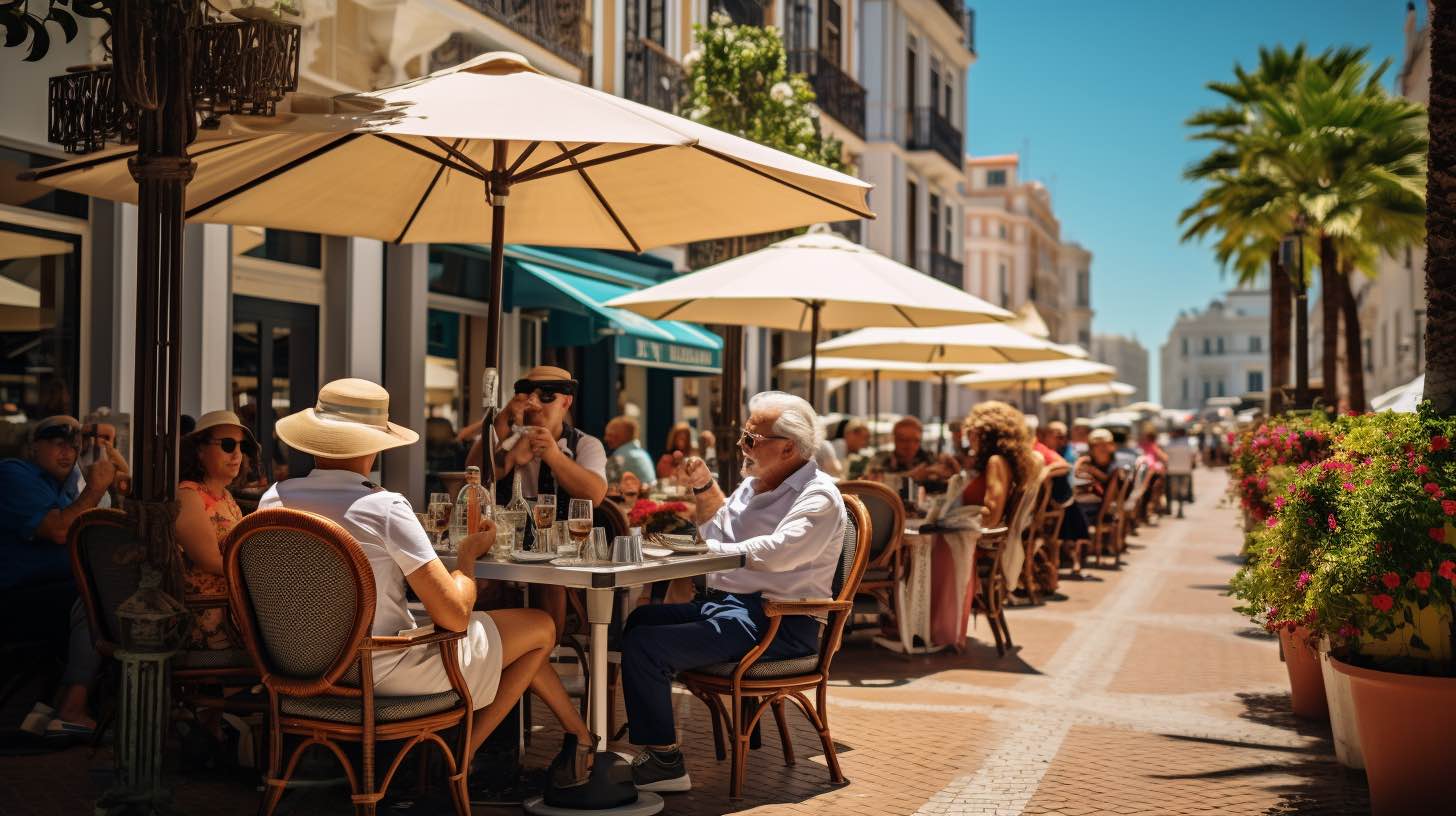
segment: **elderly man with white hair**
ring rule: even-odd
[[[688,457],[678,473],[697,493],[696,519],[710,552],[746,555],[745,567],[708,576],[707,589],[690,603],[639,607],[627,620],[622,643],[623,686],[632,742],[645,747],[632,766],[638,789],[662,792],[690,791],[691,782],[676,742],[671,687],[674,676],[682,671],[741,658],[758,643],[767,626],[762,601],[829,597],[843,542],[845,505],[832,477],[818,469],[813,458],[822,436],[813,407],[799,397],[774,391],[757,394],[749,402],[749,415],[738,443],[744,459],[744,480],[731,496],[725,496],[700,458]],[[818,649],[820,623],[808,617],[786,617],[762,660],[780,660],[812,654]]]

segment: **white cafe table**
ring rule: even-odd
[[[589,725],[593,732],[607,738],[607,700],[608,630],[612,615],[614,590],[739,568],[746,562],[743,555],[693,554],[646,559],[640,564],[603,563],[591,566],[562,566],[551,563],[524,563],[512,561],[497,561],[489,557],[476,561],[475,576],[480,579],[577,588],[586,591],[590,635],[589,648],[590,656]],[[638,805],[602,813],[654,813],[661,809],[661,798],[651,793],[640,793]],[[446,556],[441,560],[452,569],[455,565],[455,558]]]

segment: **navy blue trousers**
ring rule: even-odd
[[[768,625],[762,610],[762,597],[758,593],[720,596],[708,600],[701,597],[689,603],[639,606],[627,619],[622,640],[622,675],[624,700],[630,727],[630,741],[640,745],[668,745],[676,742],[671,683],[678,672],[724,662],[737,661],[759,642]],[[817,620],[800,616],[784,617],[778,633],[761,660],[782,660],[816,653],[819,646],[820,626]]]

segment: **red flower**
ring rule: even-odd
[[[1401,580],[1398,574],[1394,572],[1387,572],[1381,577],[1381,581],[1387,589],[1394,590],[1400,586]]]
[[[1436,483],[1433,482],[1424,484],[1424,489],[1426,492],[1434,497],[1439,497],[1443,495],[1442,489]]]
[[[1456,515],[1456,500],[1443,500],[1441,504],[1443,512],[1447,515]]]
[[[1423,464],[1415,467],[1415,474],[1422,476],[1426,475],[1429,471],[1429,467]]]
[[[1437,435],[1430,438],[1430,449],[1432,452],[1443,450],[1449,447],[1449,441],[1445,436]]]
[[[1389,612],[1393,607],[1394,600],[1390,595],[1384,594],[1379,594],[1371,597],[1371,603],[1376,609],[1382,612]]]
[[[1429,536],[1434,540],[1440,542],[1445,542],[1445,532],[1444,528],[1430,528],[1428,532]]]
[[[1327,516],[1327,526],[1330,531],[1338,531],[1338,523],[1335,515],[1332,513]]]
[[[1449,581],[1456,581],[1456,562],[1449,560],[1445,560],[1438,566],[1437,574]]]
[[[1419,589],[1424,591],[1429,588],[1431,581],[1431,575],[1429,571],[1420,571],[1415,574],[1412,579],[1412,583]]]

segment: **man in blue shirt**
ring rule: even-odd
[[[651,458],[638,442],[639,426],[635,419],[625,416],[618,416],[609,422],[604,431],[603,438],[610,457],[614,459],[619,456],[623,472],[631,472],[637,476],[645,488],[656,481],[656,472]]]
[[[0,636],[9,641],[41,637],[55,644],[57,654],[65,657],[67,665],[55,710],[39,703],[23,725],[26,731],[62,737],[87,735],[95,727],[86,707],[88,689],[99,665],[73,581],[67,539],[70,526],[80,514],[100,504],[117,473],[109,456],[102,456],[86,470],[84,488],[75,466],[80,444],[80,423],[70,416],[52,416],[32,428],[27,458],[0,460]]]

